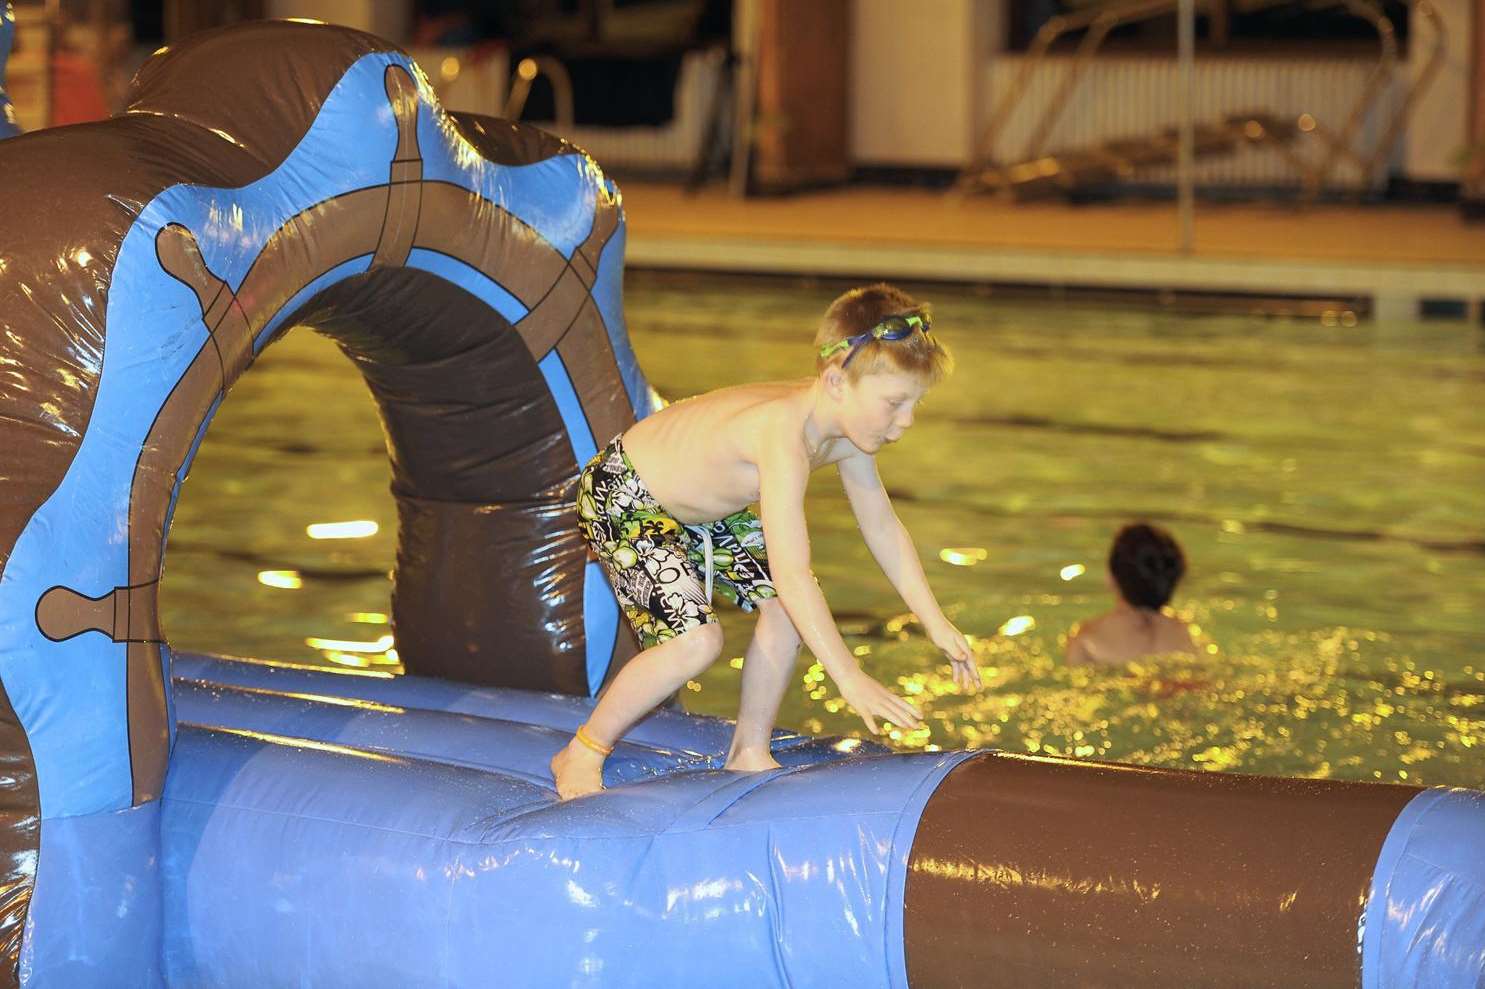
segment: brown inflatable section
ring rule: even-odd
[[[909,980],[916,987],[1213,986],[1354,987],[1360,984],[1359,928],[1374,865],[1391,824],[1418,787],[1196,773],[988,753],[954,768],[929,800],[917,830],[908,866],[903,931]]]
[[[596,169],[586,172],[597,189],[591,232],[569,259],[504,207],[456,185],[425,180],[417,126],[422,107],[415,78],[395,64],[384,71],[384,90],[399,136],[382,182],[310,205],[270,236],[235,291],[204,259],[199,240],[206,232],[168,224],[155,239],[156,259],[195,296],[208,335],[149,428],[129,487],[127,580],[111,590],[54,586],[36,602],[36,627],[54,641],[94,632],[126,645],[129,742],[135,804],[159,796],[169,755],[158,590],[170,502],[204,422],[249,364],[270,321],[312,280],[346,262],[370,255],[371,269],[318,294],[281,325],[309,325],[335,338],[366,377],[386,427],[400,526],[393,610],[400,655],[410,671],[480,683],[588,694],[582,586],[585,556],[571,504],[577,468],[566,429],[537,362],[555,350],[566,370],[593,436],[600,445],[634,420],[604,319],[592,296],[601,254],[622,220]],[[0,355],[15,381],[0,380],[0,412],[11,446],[0,469],[7,497],[0,505],[0,573],[27,521],[61,483],[89,426],[103,364],[110,277],[122,243],[144,206],[171,186],[240,187],[268,175],[297,147],[344,72],[366,54],[394,50],[378,38],[335,27],[269,22],[207,33],[157,55],[139,72],[127,114],[103,123],[40,132],[4,142],[7,238],[0,250]],[[0,690],[0,854],[0,942],[14,968],[36,866],[38,799],[29,741]],[[579,153],[556,138],[507,122],[455,113],[444,119],[481,155],[496,164],[521,165]],[[455,258],[493,279],[528,309],[514,324],[466,291],[425,272],[402,267],[416,248]],[[609,648],[616,668],[636,650],[623,622]]]

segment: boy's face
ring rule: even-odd
[[[895,371],[882,371],[866,374],[853,384],[842,373],[838,386],[831,393],[839,395],[840,421],[848,439],[865,453],[874,454],[888,443],[897,442],[913,423],[916,409],[927,390],[927,384],[916,375]]]

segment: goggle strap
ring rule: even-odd
[[[841,367],[847,366],[861,345],[871,340],[897,340],[906,338],[916,330],[931,338],[931,324],[922,316],[915,313],[904,316],[890,316],[879,322],[866,332],[838,340],[821,348],[819,354],[822,359],[828,358],[844,349],[850,352]],[[887,327],[895,320],[901,320],[905,325],[905,329],[894,332]]]

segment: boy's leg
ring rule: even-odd
[[[627,729],[720,655],[723,635],[705,595],[701,574],[690,561],[688,542],[681,525],[654,500],[622,451],[621,438],[615,438],[580,473],[577,503],[579,525],[587,542],[604,566],[627,619],[642,642],[653,643],[632,659],[606,687],[583,729],[549,764],[561,799],[602,790],[601,770],[606,754]]]
[[[602,695],[584,727],[584,733],[601,746],[610,747],[636,722],[678,689],[713,663],[721,652],[723,637],[720,625],[713,622],[696,627],[638,654],[618,673]],[[574,739],[552,759],[551,766],[559,796],[563,800],[602,790],[601,771],[605,756]]]
[[[743,771],[755,771],[779,767],[771,755],[769,743],[783,694],[792,676],[801,639],[778,598],[770,598],[757,603],[759,615],[755,633],[744,660],[738,718],[725,768]]]
[[[760,518],[748,509],[711,524],[710,529],[716,549],[717,578],[726,595],[742,607],[759,611],[755,633],[744,659],[738,719],[725,767],[747,772],[778,767],[768,746],[782,697],[793,671],[801,641],[770,580]]]

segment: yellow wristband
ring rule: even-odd
[[[614,746],[605,746],[593,739],[586,731],[584,726],[580,726],[576,731],[575,736],[578,742],[595,753],[606,756],[612,753]]]

